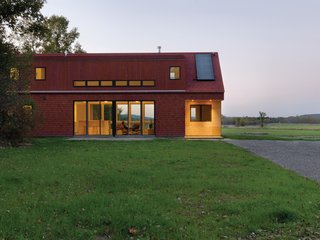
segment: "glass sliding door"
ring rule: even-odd
[[[112,110],[112,102],[110,101],[102,101],[101,104],[101,124],[100,122],[101,128],[101,135],[111,135],[113,134],[112,127],[112,115],[113,117]]]
[[[86,101],[75,101],[74,104],[74,135],[77,136],[82,136],[86,135]]]
[[[143,109],[142,113],[143,115],[142,122],[143,130],[142,128],[143,135],[154,135],[154,123],[155,118],[154,107],[154,102],[152,101],[143,101],[142,104]]]
[[[117,101],[116,104],[116,135],[128,135],[129,131],[128,118],[128,102],[123,102]]]
[[[139,135],[154,135],[155,115],[154,101],[74,101],[74,136],[83,136],[87,135],[92,136]]]
[[[100,135],[101,133],[100,128],[101,110],[100,103],[98,100],[97,102],[93,101],[89,101],[88,104],[88,135]]]

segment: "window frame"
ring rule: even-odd
[[[169,80],[181,80],[181,66],[169,66]],[[179,70],[179,78],[171,78],[171,68],[178,68]]]
[[[37,66],[33,69],[35,69],[35,78],[34,76],[35,81],[45,81],[46,79],[46,75],[47,75],[46,71],[46,67],[44,66]],[[37,79],[37,73],[36,75],[37,68],[41,68],[44,69],[44,78],[42,79]]]
[[[212,105],[210,104],[191,104],[190,107],[190,122],[212,122]],[[196,106],[200,107],[200,117],[199,119],[201,120],[192,120],[191,110],[192,112],[192,107],[198,107]],[[203,106],[210,106],[210,120],[203,120],[202,117]]]

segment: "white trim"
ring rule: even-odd
[[[33,94],[40,93],[171,93],[188,92],[185,90],[38,90],[40,91],[34,90],[36,91],[30,91],[29,93]]]

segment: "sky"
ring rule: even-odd
[[[85,50],[90,53],[157,52],[157,46],[162,46],[162,52],[218,52],[221,66],[225,89],[225,99],[222,104],[222,114],[228,116],[258,116],[259,111],[266,112],[268,116],[273,117],[320,113],[320,0],[163,0],[159,1],[149,0],[48,0],[42,11],[45,16],[62,15],[69,19],[71,28],[77,27],[80,34],[79,41]]]

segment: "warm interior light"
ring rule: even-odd
[[[155,81],[153,80],[144,80],[143,82],[142,80],[143,86],[155,86]]]
[[[45,80],[45,68],[43,67],[36,67],[36,80]]]

